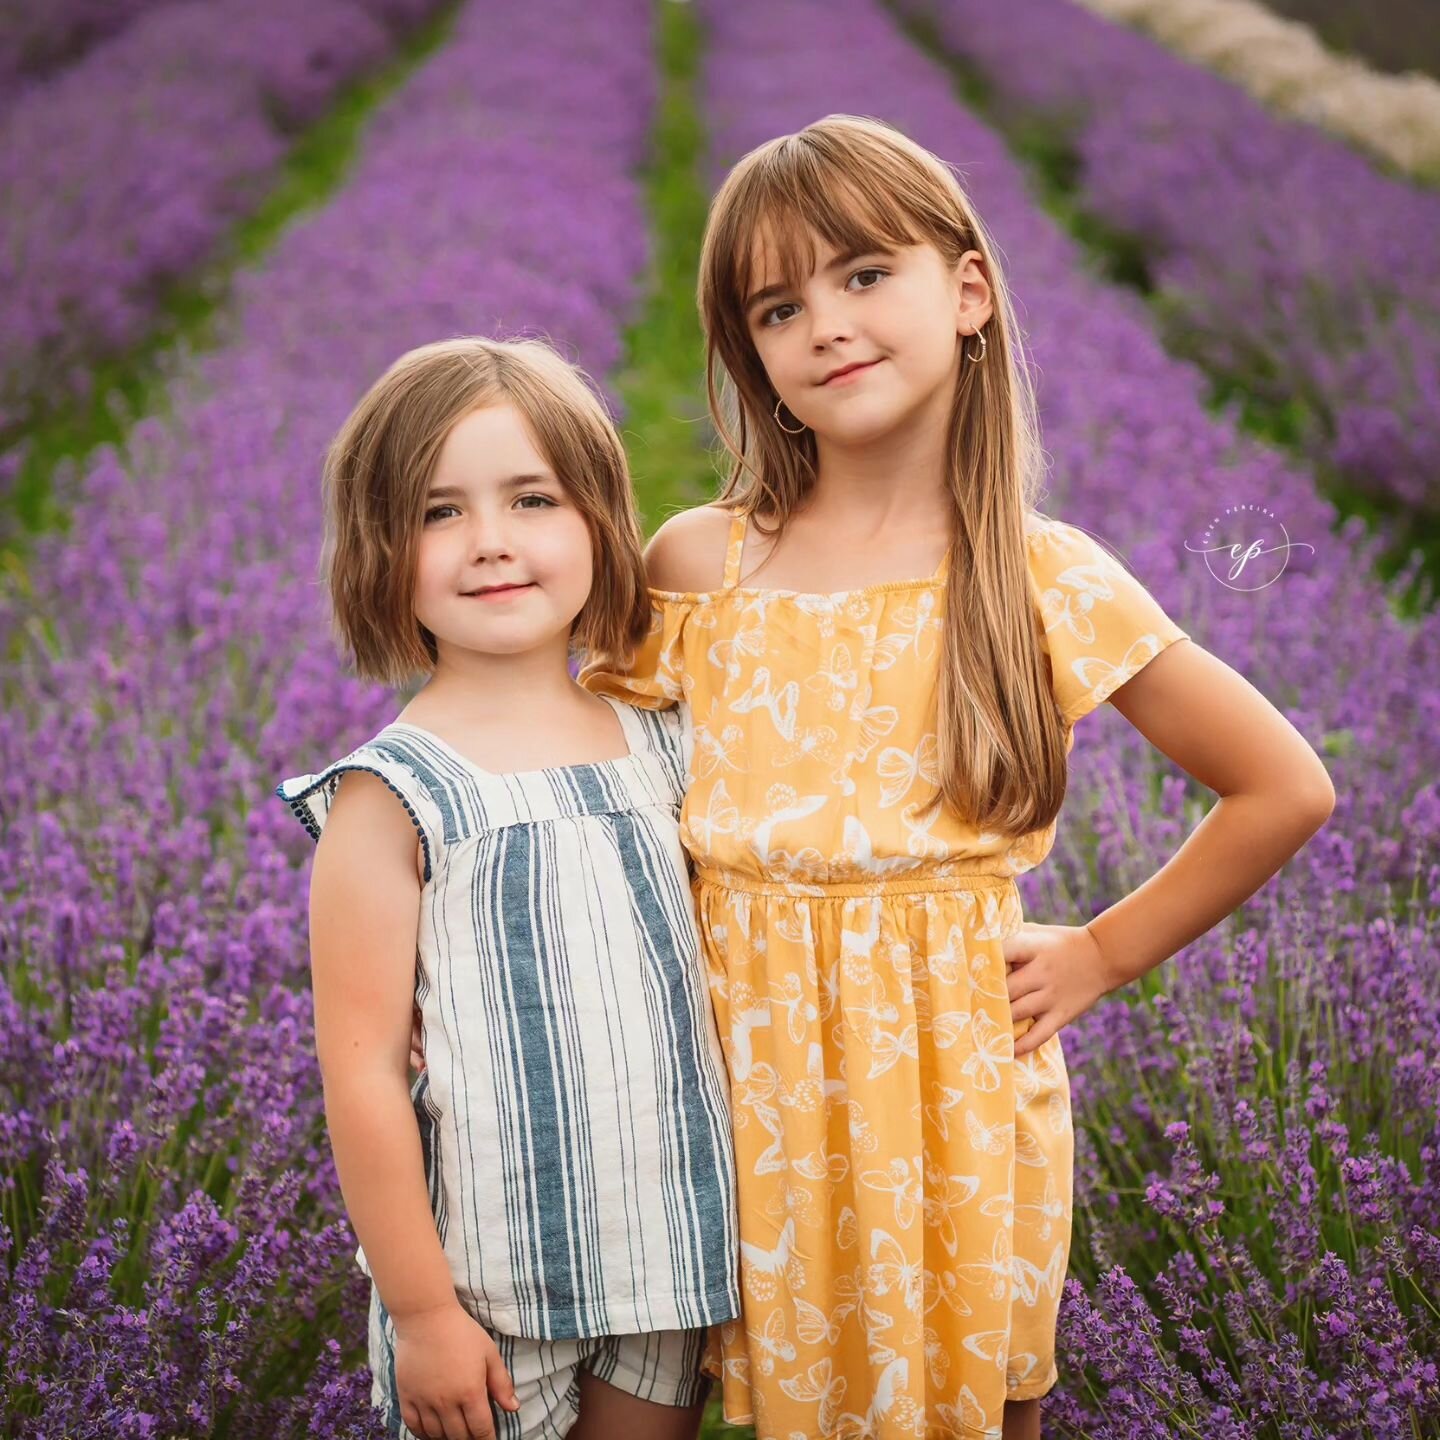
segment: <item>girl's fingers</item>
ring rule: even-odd
[[[1020,998],[1045,986],[1047,977],[1042,973],[1041,968],[1035,965],[1027,965],[1007,976],[1007,991],[1012,1003]]]
[[[1046,1003],[1042,998],[1037,990],[1026,994],[1018,1000],[1012,1003],[1011,1008],[1012,1021],[1019,1021],[1037,1016],[1046,1009]]]
[[[516,1397],[512,1378],[503,1362],[497,1353],[489,1362],[486,1379],[488,1392],[495,1402],[508,1411],[515,1411],[519,1409],[519,1403]]]
[[[424,1406],[418,1407],[421,1424],[421,1429],[418,1433],[425,1437],[425,1440],[444,1440],[444,1432],[442,1423],[438,1414],[434,1409]]]
[[[422,1440],[425,1440],[425,1427],[418,1408],[412,1402],[402,1401],[401,1406],[401,1416],[405,1427]]]
[[[442,1415],[444,1440],[472,1440],[472,1434],[466,1413],[458,1404],[448,1405]],[[492,1432],[485,1432],[487,1440]]]
[[[1015,1045],[1015,1054],[1020,1057],[1035,1050],[1058,1032],[1059,1026],[1047,1019],[1042,1023],[1037,1021]]]
[[[468,1403],[463,1410],[468,1436],[473,1440],[492,1440],[496,1433],[493,1418],[488,1401],[482,1399]]]

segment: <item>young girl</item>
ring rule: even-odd
[[[1191,642],[1139,582],[1082,531],[1034,512],[1040,454],[1013,313],[992,245],[953,174],[932,155],[880,123],[833,116],[746,155],[713,201],[699,277],[715,417],[735,459],[721,502],[672,517],[647,554],[657,616],[647,645],[626,669],[598,660],[581,677],[594,692],[687,711],[695,742],[681,833],[695,863],[702,932],[729,1065],[740,1205],[743,1320],[721,1327],[725,1415],[770,1439],[1038,1436],[1038,1399],[1056,1382],[1055,1327],[1071,1232],[1072,1133],[1060,1028],[1230,914],[1320,826],[1334,799],[1326,773],[1306,742],[1245,680]],[[1181,767],[1225,797],[1158,876],[1086,925],[1025,925],[1014,879],[1050,852],[1075,723],[1106,699]]]
[[[621,662],[648,622],[639,534],[622,447],[600,404],[572,369],[544,345],[459,339],[407,353],[367,393],[333,444],[326,467],[328,581],[339,632],[361,675],[394,684],[429,677],[395,722],[322,772],[284,781],[277,790],[319,842],[311,882],[310,924],[318,1053],[339,1180],[373,1285],[369,1342],[374,1400],[395,1436],[675,1440],[695,1435],[708,1379],[700,1369],[707,1326],[738,1314],[733,1168],[723,1061],[706,987],[678,823],[686,761],[679,717],[635,710],[582,691],[568,669],[574,644]],[[427,1069],[407,1095],[412,1003],[419,1004]]]

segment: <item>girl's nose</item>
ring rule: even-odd
[[[810,320],[812,348],[818,352],[839,341],[852,338],[852,328],[843,301],[839,300],[811,301],[808,312]]]
[[[503,518],[477,513],[471,527],[469,539],[470,553],[474,559],[503,559],[512,555],[512,543],[508,527]]]

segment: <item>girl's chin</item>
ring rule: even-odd
[[[889,411],[862,416],[857,414],[841,417],[824,426],[821,437],[823,443],[847,449],[872,447],[903,434],[915,417],[911,412],[896,413]]]

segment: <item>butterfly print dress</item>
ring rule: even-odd
[[[727,1420],[756,1425],[759,1439],[958,1436],[999,1440],[1005,1400],[1039,1397],[1055,1383],[1055,1324],[1070,1246],[1073,1150],[1068,1079],[1059,1035],[1017,1059],[1012,1043],[1032,1022],[1012,1022],[1001,942],[1023,923],[1015,877],[1043,861],[1056,827],[1015,838],[981,832],[946,809],[926,811],[938,773],[935,710],[945,583],[944,574],[822,596],[739,585],[746,520],[734,519],[722,587],[710,593],[653,592],[655,627],[626,675],[591,667],[581,674],[589,689],[653,706],[681,705],[694,731],[681,834],[693,860],[697,909],[731,1090],[740,1219],[743,1318],[719,1327],[716,1347]],[[1027,521],[1027,557],[1058,704],[1071,726],[1184,633],[1134,577],[1077,528],[1033,514]]]

